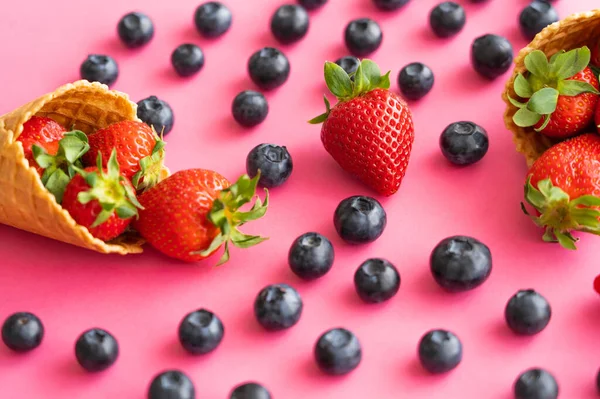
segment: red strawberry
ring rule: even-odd
[[[86,227],[93,236],[104,241],[110,241],[123,233],[131,222],[133,217],[138,214],[137,208],[140,207],[129,179],[120,174],[115,151],[113,151],[108,162],[107,169],[101,168],[102,161],[99,157],[97,166],[87,168],[73,177],[66,187],[63,198],[62,207],[67,210],[73,219],[80,225]]]
[[[239,207],[251,201],[254,197],[259,175],[252,179],[244,175],[231,187],[228,180],[216,172],[200,169],[178,171],[177,172],[141,194],[139,200],[143,207],[137,220],[133,223],[134,228],[156,249],[168,256],[185,261],[196,261],[208,257],[224,244],[225,251],[218,264],[226,262],[229,258],[229,242],[238,247],[245,248],[262,242],[266,238],[246,235],[239,231],[238,227],[246,222],[260,218],[265,214],[268,204],[268,192],[263,203],[258,197],[251,210],[246,212],[239,211]]]
[[[600,235],[600,209],[600,170],[598,166],[600,161],[600,136],[594,133],[588,133],[564,141],[550,148],[536,160],[529,171],[525,188],[525,199],[536,211],[536,216],[530,215],[536,224],[545,229],[544,240],[551,242],[558,242],[566,248],[575,249],[576,239],[572,236],[571,231],[582,231]],[[523,204],[523,210],[527,212]]]
[[[595,124],[598,131],[600,134],[600,101],[599,101],[596,109],[595,116]]]
[[[28,121],[23,124],[23,130],[17,139],[22,145],[25,157],[28,161],[30,166],[34,167],[40,176],[43,174],[43,170],[34,159],[32,151],[32,146],[37,145],[41,147],[48,153],[53,155],[57,153],[60,140],[67,130],[50,118],[44,117],[32,116]]]
[[[528,100],[524,103],[511,99],[512,104],[519,108],[512,119],[516,125],[523,127],[533,127],[537,131],[547,136],[557,138],[567,138],[577,134],[590,125],[594,116],[594,112],[599,100],[599,85],[598,78],[588,66],[591,55],[589,48],[583,47],[572,51],[558,53],[548,60],[545,54],[538,50],[529,53],[525,58],[525,62],[528,72],[527,78],[519,73],[514,83],[514,90],[519,97]]]
[[[325,78],[328,88],[338,98],[338,103],[332,108],[325,97],[326,112],[310,121],[314,124],[323,123],[321,131],[321,140],[326,150],[342,168],[382,195],[389,196],[397,192],[405,175],[414,139],[414,130],[412,116],[407,104],[402,98],[388,90],[390,85],[389,72],[382,77],[378,66],[374,62],[364,59],[353,76],[354,80],[337,64],[329,62],[325,63]]]

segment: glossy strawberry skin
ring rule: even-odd
[[[596,128],[600,134],[600,101],[598,101],[595,114],[595,122]]]
[[[58,152],[59,142],[63,137],[67,130],[50,118],[34,116],[24,123],[22,132],[17,139],[22,145],[25,157],[28,161],[30,166],[34,167],[40,176],[43,174],[43,169],[39,167],[32,154],[32,146],[35,144],[45,149],[45,151],[51,155],[55,155]]]
[[[414,141],[414,129],[412,116],[405,101],[396,94],[384,89],[375,89],[351,100],[338,103],[331,111],[321,128],[321,140],[326,150],[342,168],[382,195],[389,196],[397,192],[405,175]]]
[[[207,219],[207,215],[220,191],[230,186],[230,182],[218,173],[212,171],[199,169],[178,171],[137,197],[143,208],[139,212],[139,218],[133,222],[134,228],[155,248],[166,255],[178,259],[189,262],[201,260],[208,256],[202,256],[191,252],[205,250],[219,233],[219,229]]]

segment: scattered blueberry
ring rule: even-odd
[[[26,312],[18,312],[9,316],[4,322],[2,328],[2,339],[5,345],[10,349],[16,352],[28,352],[38,347],[42,342],[44,335],[44,327],[40,319],[32,313]]]
[[[78,362],[86,371],[93,372],[102,371],[113,365],[119,356],[119,345],[115,338],[108,332],[99,328],[95,328],[86,331],[80,335],[75,345],[75,354]]]
[[[167,370],[155,376],[150,384],[148,392],[148,399],[195,399],[195,390],[194,385],[189,377],[179,370]]]
[[[411,0],[373,0],[373,2],[377,8],[383,11],[391,11],[399,9],[406,5]]]
[[[385,211],[381,204],[374,198],[365,196],[352,196],[341,201],[337,207],[334,214],[334,225],[339,236],[345,241],[352,244],[359,244],[373,242],[382,235],[387,223],[387,216]]]
[[[221,321],[216,315],[209,311],[204,309],[199,309],[188,314],[181,320],[178,331],[179,340],[184,349],[190,353],[195,354],[205,354],[211,352],[217,348],[223,339],[224,333],[224,327]]]
[[[293,170],[293,164],[291,156],[285,146],[280,146],[272,144],[260,144],[252,149],[249,153],[246,160],[246,168],[248,175],[252,178],[256,176],[260,169],[261,175],[259,179],[259,183],[262,187],[271,188],[278,187],[285,183],[290,176]]]
[[[271,399],[270,392],[263,386],[257,383],[253,382],[248,382],[237,386],[233,389],[230,395],[230,399]]]
[[[239,93],[234,99],[232,106],[232,114],[234,118],[241,126],[248,127],[253,127],[258,125],[264,121],[268,115],[269,107],[268,103],[264,95],[258,91],[247,90]]]
[[[295,325],[299,320],[301,316],[303,308],[303,302],[298,292],[293,288],[286,284],[273,284],[262,289],[259,293],[254,304],[254,311],[256,319],[266,330],[275,331],[287,329]]]
[[[80,78],[92,82],[99,82],[108,86],[110,86],[117,80],[119,73],[119,69],[115,60],[111,57],[107,55],[91,54],[86,59],[80,66]]]
[[[207,38],[215,38],[220,36],[227,32],[231,26],[232,22],[232,13],[226,6],[218,2],[212,1],[204,3],[197,7],[195,12],[194,21],[197,31],[203,36]]]
[[[298,3],[303,6],[306,10],[315,10],[321,7],[326,4],[328,0],[298,0]]]
[[[342,328],[334,328],[323,333],[318,340],[314,348],[314,354],[317,365],[324,373],[332,375],[342,375],[350,372],[357,368],[361,361],[362,357],[362,352],[361,345],[357,337],[349,330]]]
[[[344,69],[345,72],[349,75],[354,74],[358,68],[360,64],[360,60],[356,57],[352,56],[344,56],[335,61],[335,63]]]
[[[279,7],[272,16],[270,24],[271,32],[278,41],[283,44],[289,44],[297,41],[301,39],[307,34],[309,27],[309,16],[305,8],[299,5],[291,4],[286,4]]]
[[[280,50],[270,47],[266,47],[252,54],[248,62],[248,71],[251,79],[256,85],[264,90],[272,90],[284,84],[288,79],[290,72],[290,64],[288,58]]]
[[[514,389],[515,399],[558,399],[559,388],[556,380],[552,374],[545,370],[538,368],[532,368],[521,373],[515,382]]]
[[[486,34],[475,39],[472,44],[471,51],[471,63],[476,72],[487,79],[494,79],[502,75],[509,70],[513,61],[513,48],[510,42],[504,37],[492,34]]]
[[[305,280],[313,280],[324,276],[332,267],[335,258],[333,246],[329,239],[318,233],[310,232],[302,235],[295,239],[288,253],[288,262],[291,269],[297,276]]]
[[[465,25],[466,21],[466,14],[464,8],[460,5],[451,1],[447,1],[439,4],[430,11],[429,20],[430,26],[435,35],[441,38],[447,38],[455,35],[461,31]]]
[[[381,45],[383,38],[383,33],[378,23],[372,19],[366,18],[362,18],[351,21],[346,27],[344,37],[346,46],[350,53],[358,57],[366,56],[376,51]]]
[[[404,97],[410,100],[418,100],[424,97],[432,89],[434,82],[434,75],[432,70],[427,66],[419,62],[415,62],[407,65],[402,68],[398,76],[398,85]]]
[[[551,308],[547,300],[541,295],[534,290],[520,290],[510,298],[505,308],[505,319],[510,329],[515,333],[519,335],[534,335],[542,331],[549,324],[551,317]]]
[[[400,288],[401,280],[400,276],[395,266],[385,259],[377,258],[372,258],[364,262],[356,271],[354,277],[354,283],[356,292],[362,300],[368,303],[380,303],[388,300],[395,296]]]
[[[464,236],[453,236],[444,239],[438,243],[432,252],[430,258],[430,270],[435,280],[441,287],[450,292],[459,292],[471,290],[479,286],[485,282],[489,276],[492,270],[492,259],[490,250],[487,246],[475,238]]]
[[[117,32],[120,39],[128,48],[138,48],[150,42],[154,35],[154,26],[152,20],[146,15],[139,12],[132,12],[123,16],[120,20],[117,27]]]
[[[419,342],[418,353],[420,362],[427,371],[434,374],[438,374],[447,372],[458,366],[462,359],[462,344],[458,337],[452,332],[444,330],[431,330],[424,335]]]
[[[446,127],[440,136],[439,143],[443,155],[452,163],[456,165],[468,165],[473,164],[481,160],[487,153],[489,146],[488,136],[486,130],[482,127],[472,122],[466,121],[460,121],[451,124]]]
[[[519,18],[519,24],[522,35],[528,40],[532,40],[536,35],[549,25],[556,22],[560,19],[557,11],[549,2],[534,0],[521,11]]]
[[[166,135],[172,130],[174,122],[174,115],[172,109],[168,103],[154,96],[150,96],[141,100],[137,104],[137,117],[145,123],[153,127],[158,134]]]
[[[202,69],[205,61],[203,52],[199,47],[194,44],[187,43],[179,46],[171,53],[171,63],[176,72],[179,76],[186,77],[194,75]]]

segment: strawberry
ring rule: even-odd
[[[528,72],[527,77],[519,73],[514,83],[514,89],[517,95],[527,102],[521,102],[511,98],[511,103],[519,109],[513,117],[514,124],[521,127],[534,127],[535,131],[554,138],[567,138],[578,134],[592,122],[594,111],[599,99],[599,85],[598,78],[588,66],[591,56],[588,46],[565,52],[558,52],[548,60],[545,54],[539,50],[533,51],[526,56],[524,61]]]
[[[67,185],[63,196],[62,207],[67,210],[73,219],[80,225],[86,227],[93,236],[104,241],[110,241],[123,233],[131,222],[134,216],[138,214],[139,203],[129,179],[120,174],[119,167],[115,150],[113,150],[107,163],[107,168],[103,168],[100,154],[97,160],[97,166],[78,170],[78,172]]]
[[[117,149],[117,158],[122,175],[132,180],[135,188],[141,190],[153,186],[158,181],[163,164],[164,154],[164,143],[150,126],[142,122],[126,120],[112,124],[88,136],[90,150],[83,158],[85,165],[93,165],[99,153],[104,160],[108,160],[113,149]]]
[[[550,148],[539,157],[529,170],[525,187],[525,201],[535,209],[536,216],[530,215],[534,222],[540,227],[545,228],[544,240],[550,242],[558,242],[564,247],[570,249],[576,249],[575,244],[577,240],[570,232],[579,231],[600,235],[600,170],[598,166],[600,161],[600,136],[594,133],[587,133],[562,142]],[[522,204],[523,211],[528,214],[524,204]]]
[[[224,244],[224,252],[218,264],[224,264],[229,258],[229,243],[244,249],[262,242],[265,238],[243,234],[238,230],[238,226],[261,217],[265,214],[268,204],[268,193],[267,189],[264,204],[258,197],[251,210],[245,212],[238,210],[241,206],[250,202],[254,197],[260,174],[251,179],[245,174],[233,185],[221,175],[212,171],[200,169],[178,171],[141,194],[139,200],[143,208],[139,214],[139,218],[133,222],[134,228],[155,248],[167,256],[189,262],[203,259],[211,255]]]
[[[595,124],[598,131],[600,134],[600,101],[599,101],[596,109],[595,116]]]
[[[33,116],[28,121],[23,124],[23,130],[17,139],[22,145],[25,157],[28,161],[30,166],[34,167],[41,177],[43,170],[37,163],[34,158],[32,150],[32,145],[37,145],[43,148],[48,154],[55,154],[58,150],[58,141],[66,134],[66,129],[50,118],[44,117]]]
[[[327,62],[324,68],[325,80],[329,89],[338,101],[332,109],[325,96],[326,112],[310,121],[311,125],[323,123],[321,130],[321,140],[326,150],[342,168],[382,195],[389,196],[397,192],[405,175],[414,139],[414,131],[412,115],[408,106],[402,98],[388,90],[390,86],[389,72],[382,76],[379,67],[372,61],[364,59],[352,77],[335,63]]]

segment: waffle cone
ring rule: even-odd
[[[126,233],[112,242],[106,243],[93,237],[86,228],[77,224],[71,217],[55,200],[53,195],[45,189],[35,169],[30,167],[24,156],[21,143],[16,140],[23,130],[23,124],[33,116],[43,116],[51,118],[69,130],[73,128],[89,133],[113,123],[124,120],[138,120],[136,115],[137,105],[129,100],[128,96],[122,93],[110,90],[105,85],[83,81],[78,81],[63,86],[11,112],[0,117],[0,223],[63,242],[103,253],[112,253],[125,254],[142,252],[143,240],[135,233]],[[164,176],[168,175],[168,171],[165,167]]]
[[[526,69],[524,63],[525,56],[535,50],[541,50],[549,57],[561,50],[567,51],[587,45],[589,48],[600,36],[600,9],[572,15],[547,27],[534,38],[532,42],[521,50],[515,59],[515,66],[511,77],[506,84],[502,97],[506,105],[504,120],[506,127],[512,132],[517,151],[524,155],[528,166],[532,165],[535,160],[546,150],[560,140],[549,138],[537,132],[532,128],[520,128],[511,120],[518,109],[508,101],[508,96],[518,98],[513,88],[514,81],[518,73],[524,73]]]

